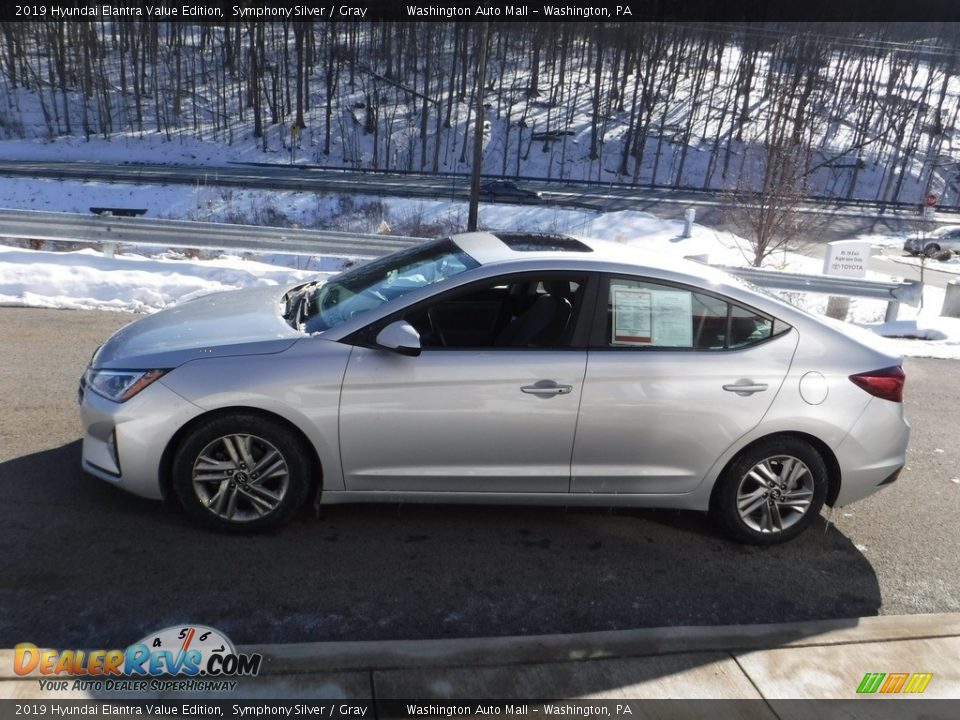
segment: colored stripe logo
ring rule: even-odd
[[[933,673],[866,673],[855,691],[859,694],[916,694],[923,693],[933,676]]]

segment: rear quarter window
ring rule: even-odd
[[[752,346],[789,331],[791,326],[768,315],[718,296],[668,284],[621,278],[611,278],[608,285],[605,335],[601,347],[624,349],[731,350]]]

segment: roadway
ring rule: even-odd
[[[75,385],[96,346],[133,316],[109,312],[0,308],[0,398],[0,557],[4,558],[0,588],[0,648],[28,641],[44,646],[122,647],[152,630],[187,621],[213,625],[238,642],[454,637],[573,632],[655,626],[757,623],[865,616],[960,611],[960,536],[955,529],[960,510],[960,449],[955,440],[956,408],[960,402],[955,361],[908,359],[906,409],[914,430],[908,464],[898,484],[835,514],[792,543],[766,550],[727,542],[703,515],[688,512],[486,507],[337,506],[324,509],[319,518],[307,511],[285,528],[255,537],[224,536],[198,529],[175,508],[135,498],[82,473]]]
[[[470,178],[466,175],[389,172],[261,163],[231,164],[217,167],[168,164],[135,163],[115,164],[86,161],[46,161],[0,160],[0,175],[53,179],[150,184],[181,184],[368,195],[380,195],[441,200],[468,200]],[[720,192],[621,185],[611,183],[581,182],[535,179],[522,179],[522,186],[542,193],[542,204],[607,212],[622,210],[638,210],[650,212],[664,218],[682,218],[687,208],[696,208],[700,223],[726,230],[731,199]],[[818,241],[840,239],[863,233],[900,232],[917,224],[917,210],[911,206],[881,208],[874,203],[811,201],[800,208],[809,219],[803,232],[803,238]],[[940,212],[937,222],[958,222],[960,214]]]

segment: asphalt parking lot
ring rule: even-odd
[[[239,643],[484,636],[588,631],[651,626],[750,623],[960,610],[960,450],[957,443],[958,361],[908,359],[907,410],[913,429],[908,467],[893,487],[832,516],[789,545],[767,549],[746,548],[727,541],[700,514],[669,511],[616,511],[551,508],[340,506],[324,509],[319,519],[308,512],[277,532],[253,537],[222,536],[197,529],[175,508],[135,498],[81,472],[76,382],[95,347],[132,316],[107,312],[0,308],[0,557],[0,648],[27,641],[46,646],[122,647],[157,629],[185,622],[213,625]]]

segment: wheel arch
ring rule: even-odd
[[[772,439],[792,437],[808,443],[820,454],[826,466],[828,474],[828,486],[825,504],[832,508],[839,494],[842,480],[842,473],[836,456],[827,444],[817,437],[807,433],[798,431],[781,431],[765,435],[751,441],[737,451],[722,468],[712,489],[710,499],[710,504],[712,508],[720,485],[720,479],[724,478],[733,464],[744,454],[760,443],[768,442]]]
[[[279,414],[258,408],[245,406],[232,406],[210,410],[191,419],[175,432],[167,444],[162,454],[158,471],[161,494],[166,502],[175,501],[176,496],[173,490],[173,460],[180,443],[199,425],[214,418],[223,417],[238,414],[254,415],[262,417],[283,426],[306,450],[311,463],[311,484],[310,493],[314,494],[321,490],[323,485],[323,466],[315,446],[298,426]]]

